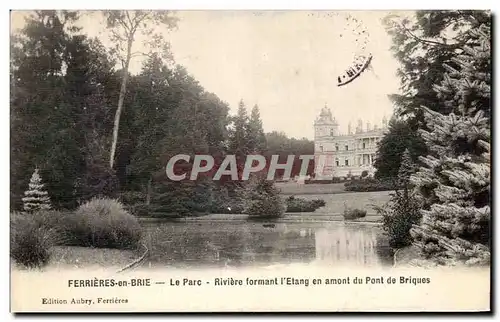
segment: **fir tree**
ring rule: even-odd
[[[455,68],[445,65],[447,72],[441,85],[435,87],[439,97],[452,112],[446,116],[425,107],[425,119],[429,131],[420,131],[430,150],[430,155],[420,158],[424,166],[411,179],[419,194],[426,203],[421,212],[423,217],[420,225],[414,227],[411,232],[415,242],[424,256],[434,262],[447,265],[462,264],[470,265],[490,263],[490,158],[490,120],[488,116],[490,108],[491,59],[490,52],[490,27],[483,24],[480,28],[469,30],[471,41],[452,61],[460,68]]]
[[[281,198],[279,189],[277,188],[272,180],[267,180],[266,176],[262,173],[260,173],[252,176],[248,185],[244,189],[243,193],[244,199],[244,213],[253,218],[277,218],[284,215],[286,208],[284,200]]]
[[[44,190],[44,185],[40,176],[38,167],[36,168],[31,178],[29,185],[29,189],[25,192],[25,196],[22,200],[24,205],[24,210],[27,212],[33,212],[41,210],[49,210],[51,209],[49,197],[47,191]]]
[[[263,128],[262,121],[260,115],[259,109],[256,104],[252,109],[250,117],[247,128],[248,146],[249,152],[262,152],[266,147],[266,139]]]
[[[385,206],[375,208],[378,213],[382,215],[382,221],[384,232],[388,236],[390,246],[394,248],[399,248],[407,246],[412,243],[412,238],[410,234],[410,229],[421,220],[421,215],[419,212],[420,206],[420,202],[413,190],[410,180],[411,176],[415,171],[415,166],[412,161],[409,149],[406,149],[403,153],[401,158],[397,181],[397,186],[402,188],[393,192],[389,201]]]
[[[229,147],[230,152],[240,157],[248,155],[247,138],[248,117],[246,107],[243,101],[244,100],[240,100],[237,113],[233,120],[234,127],[230,136],[230,140]]]
[[[414,172],[414,166],[409,149],[407,147],[403,153],[401,159],[400,165],[398,173],[398,184],[401,186],[406,189],[409,188],[411,174]]]

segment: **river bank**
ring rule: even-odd
[[[382,217],[379,215],[373,214],[369,214],[365,217],[354,220],[344,220],[343,214],[339,213],[335,214],[331,214],[312,212],[306,212],[302,213],[287,213],[282,217],[274,219],[250,219],[246,214],[211,214],[203,216],[178,218],[157,218],[143,217],[139,218],[139,222],[166,222],[170,221],[179,222],[217,222],[221,221],[242,222],[252,221],[259,222],[274,222],[278,223],[285,222],[294,222],[298,223],[309,222],[335,222],[358,223],[380,224],[379,223]]]

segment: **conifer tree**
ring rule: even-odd
[[[236,156],[237,165],[238,171],[238,177],[240,178],[242,173],[246,157],[249,153],[248,142],[248,125],[249,119],[244,101],[240,100],[238,107],[237,115],[233,117],[233,129],[230,131],[228,153]]]
[[[425,202],[422,211],[422,222],[411,230],[415,242],[424,257],[438,264],[450,265],[459,264],[471,265],[478,264],[488,264],[490,260],[490,158],[490,121],[489,117],[490,101],[491,67],[490,26],[484,24],[479,28],[469,30],[471,40],[453,60],[458,69],[445,65],[447,72],[441,85],[435,87],[439,97],[452,112],[446,116],[425,107],[425,120],[429,131],[420,131],[430,150],[430,155],[420,158],[424,166],[410,179]]]
[[[37,167],[31,177],[29,185],[29,189],[25,192],[25,196],[22,200],[24,205],[24,210],[27,212],[33,212],[41,210],[51,210],[50,200],[47,192],[44,188],[41,177],[39,173],[39,169]]]
[[[404,188],[407,189],[409,185],[410,181],[411,174],[413,173],[414,167],[409,149],[407,147],[403,153],[401,159],[400,165],[398,173],[398,184]]]
[[[263,128],[262,119],[261,121],[259,109],[256,104],[252,109],[250,117],[247,128],[248,146],[249,152],[262,152],[266,147],[266,140]]]
[[[389,239],[389,245],[394,248],[399,248],[407,246],[412,243],[412,238],[410,234],[410,230],[412,226],[420,221],[421,217],[419,211],[421,203],[413,190],[410,180],[411,176],[415,171],[415,166],[412,160],[410,151],[407,148],[403,153],[401,158],[397,181],[397,186],[401,188],[400,190],[394,190],[388,203],[381,207],[375,207],[375,210],[382,215],[382,227]]]
[[[242,194],[244,199],[244,213],[253,218],[277,218],[284,215],[286,208],[284,201],[280,195],[280,190],[277,188],[272,180],[267,180],[265,173],[258,173],[251,176],[248,185],[244,189]]]

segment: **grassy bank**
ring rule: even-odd
[[[276,187],[280,189],[282,195],[313,195],[334,194],[338,194],[345,193],[346,191],[343,183],[321,184],[302,184],[291,182],[284,182],[280,183],[276,183]]]

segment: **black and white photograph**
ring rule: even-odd
[[[492,12],[487,10],[58,10],[11,10],[10,16],[10,236],[11,312],[293,312],[490,311],[490,274],[492,242],[491,207],[491,152]]]

